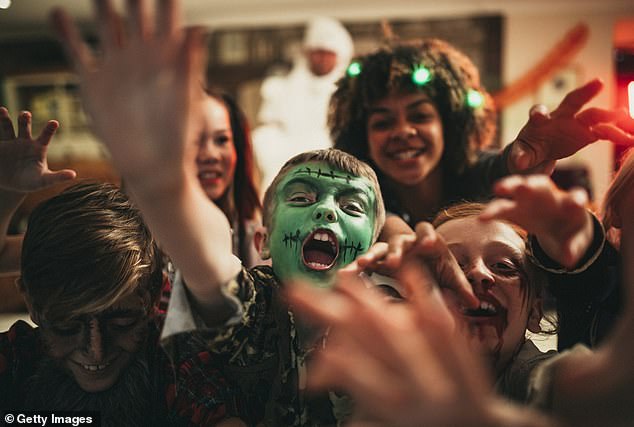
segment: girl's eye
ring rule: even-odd
[[[423,123],[428,121],[432,119],[432,115],[425,113],[415,113],[410,117],[410,121],[414,122],[415,123]]]
[[[513,275],[517,274],[518,270],[516,266],[513,264],[509,262],[496,262],[491,265],[491,268],[496,272],[506,275]]]
[[[230,140],[229,136],[227,135],[220,135],[222,136],[217,136],[215,139],[215,143],[218,145],[223,145],[227,144]]]
[[[369,128],[372,130],[385,130],[390,128],[391,126],[391,120],[383,119],[378,119],[376,120],[370,121]]]

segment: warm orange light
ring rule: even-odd
[[[634,118],[634,81],[631,81],[628,85],[628,97],[629,113],[631,118]]]

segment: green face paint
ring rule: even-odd
[[[333,168],[322,162],[300,164],[288,172],[277,188],[275,196],[276,206],[273,212],[272,230],[269,230],[268,246],[270,250],[273,269],[278,277],[283,281],[294,278],[305,279],[321,287],[329,287],[337,270],[353,261],[357,256],[367,251],[372,242],[375,220],[375,206],[376,200],[372,185],[368,179],[354,176]]]

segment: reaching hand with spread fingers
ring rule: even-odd
[[[203,35],[200,28],[183,28],[176,0],[157,1],[156,16],[152,20],[148,2],[141,0],[128,0],[128,26],[115,10],[111,0],[95,0],[100,40],[100,54],[96,53],[82,40],[77,28],[64,10],[57,9],[52,12],[53,25],[80,78],[83,105],[91,117],[94,130],[107,146],[117,167],[130,186],[167,184],[181,178],[181,174],[194,174],[195,146],[191,140],[196,134],[196,125],[199,125],[197,100],[202,99],[203,66],[205,62]]]
[[[552,173],[556,160],[570,156],[590,144],[602,139],[610,140],[619,145],[634,145],[634,121],[622,111],[616,111],[593,107],[579,111],[602,90],[603,84],[600,79],[595,79],[568,93],[558,107],[549,114],[545,107],[540,105],[531,109],[529,120],[512,144],[508,165],[510,173]]]
[[[125,22],[117,13],[111,0],[95,0],[97,25],[100,37],[100,54],[93,51],[81,38],[77,28],[65,11],[56,8],[51,16],[58,35],[79,76],[83,106],[91,117],[94,130],[111,152],[114,164],[122,175],[131,196],[140,208],[149,227],[186,276],[189,288],[203,304],[213,305],[223,301],[218,284],[225,283],[239,272],[239,261],[232,254],[230,227],[224,214],[208,198],[200,185],[194,165],[198,149],[197,140],[203,125],[201,103],[205,96],[202,88],[205,59],[205,46],[201,28],[183,28],[177,0],[157,0],[155,13],[151,14],[149,1],[141,0],[127,0],[128,18]]]
[[[573,268],[585,254],[593,239],[593,223],[591,215],[585,207],[588,199],[585,190],[578,188],[568,192],[558,189],[549,177],[542,175],[520,176],[515,175],[503,179],[495,184],[494,191],[499,198],[491,202],[479,218],[486,220],[506,220],[519,225],[534,235],[548,256],[566,268]]]
[[[326,345],[309,368],[309,384],[312,388],[345,390],[355,401],[355,420],[351,425],[384,425],[404,427],[435,426],[554,426],[540,415],[518,408],[495,397],[483,364],[469,348],[466,340],[455,326],[454,320],[445,305],[429,270],[423,265],[410,259],[405,262],[399,272],[399,278],[406,288],[409,298],[407,303],[391,303],[377,293],[371,291],[352,274],[344,272],[333,290],[325,291],[308,286],[296,285],[287,288],[292,305],[300,314],[321,325],[330,325],[331,329]]]
[[[66,169],[58,171],[51,171],[48,166],[47,157],[48,146],[52,139],[59,125],[57,121],[49,120],[37,138],[33,139],[31,127],[32,117],[30,112],[24,111],[19,114],[18,118],[17,137],[8,110],[4,107],[0,107],[0,189],[21,193],[36,191],[57,183],[73,179],[77,174],[72,170]]]

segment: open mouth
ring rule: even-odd
[[[320,271],[327,270],[334,266],[339,254],[339,247],[337,239],[332,231],[324,229],[317,229],[310,234],[304,241],[302,245],[302,258],[304,265],[313,270]]]
[[[206,180],[212,180],[217,179],[221,177],[221,172],[204,171],[203,172],[199,172],[198,176],[199,180],[203,181]]]
[[[99,374],[106,370],[114,363],[118,356],[115,356],[101,364],[89,364],[75,361],[71,360],[74,364],[82,368],[82,370],[89,374]]]
[[[466,316],[474,318],[492,318],[501,315],[505,317],[507,311],[498,300],[494,297],[490,295],[476,295],[480,300],[480,304],[478,308],[470,309],[463,309],[462,313]]]
[[[87,371],[93,372],[102,371],[106,369],[109,365],[108,364],[104,364],[92,365],[81,364],[82,368]]]
[[[415,148],[413,147],[408,147],[401,149],[397,150],[393,150],[387,153],[388,157],[394,160],[408,160],[413,159],[420,156],[426,151],[424,147]]]

